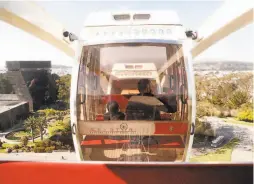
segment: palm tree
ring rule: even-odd
[[[32,140],[34,144],[34,135],[35,137],[34,133],[37,127],[37,122],[36,124],[37,121],[35,117],[33,116],[30,117],[26,120],[24,126],[25,124],[25,127],[30,129],[31,130]]]

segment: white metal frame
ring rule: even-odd
[[[161,43],[166,44],[164,43],[171,44],[178,44],[182,45],[185,62],[186,70],[188,81],[188,97],[189,101],[192,101],[192,104],[188,103],[188,109],[189,115],[188,119],[189,125],[189,131],[193,131],[191,125],[192,122],[195,127],[195,115],[196,115],[193,111],[193,109],[195,113],[195,102],[193,102],[193,98],[195,100],[195,89],[194,78],[193,80],[194,75],[192,67],[192,58],[190,52],[190,48],[189,41],[190,40],[186,39],[186,42],[180,41],[179,42],[170,40],[152,40],[154,39],[147,40],[140,40],[137,39],[133,40],[114,40],[100,43],[99,45],[115,43],[115,44],[120,43],[154,43],[159,44]],[[71,101],[70,99],[71,107],[71,126],[76,128],[75,129],[75,134],[73,134],[73,139],[77,157],[79,161],[83,161],[83,154],[81,150],[81,146],[79,138],[76,132],[79,132],[78,128],[76,111],[77,107],[76,94],[77,94],[78,82],[77,84],[78,78],[77,71],[78,67],[75,67],[75,70],[73,70],[72,81],[74,85],[72,85],[71,90]],[[184,156],[185,161],[189,160],[190,152],[192,147],[192,143],[194,135],[189,135],[188,145],[185,147]],[[98,45],[93,43],[84,45],[84,42],[80,41],[79,46],[80,53],[82,48],[86,46],[93,46]],[[80,54],[77,58],[79,62],[80,60]],[[173,63],[171,63],[168,67],[172,64]]]

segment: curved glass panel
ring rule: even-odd
[[[78,83],[77,106],[78,132],[80,135],[82,152],[84,160],[109,161],[182,161],[186,158],[189,136],[189,126],[191,110],[190,106],[192,102],[188,98],[187,79],[184,56],[181,45],[174,44],[127,43],[123,44],[110,44],[90,46],[84,47],[80,63]]]

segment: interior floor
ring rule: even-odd
[[[81,143],[84,160],[103,161],[139,161],[143,162],[156,161],[167,161],[169,162],[182,161],[183,159],[185,145],[181,136],[167,136],[159,137],[160,144],[134,144],[127,141],[127,139],[123,140],[113,140],[105,136],[89,136]]]

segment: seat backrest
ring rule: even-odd
[[[156,107],[150,105],[144,104],[138,102],[130,101],[127,106],[126,109],[126,120],[160,120],[160,114]]]

